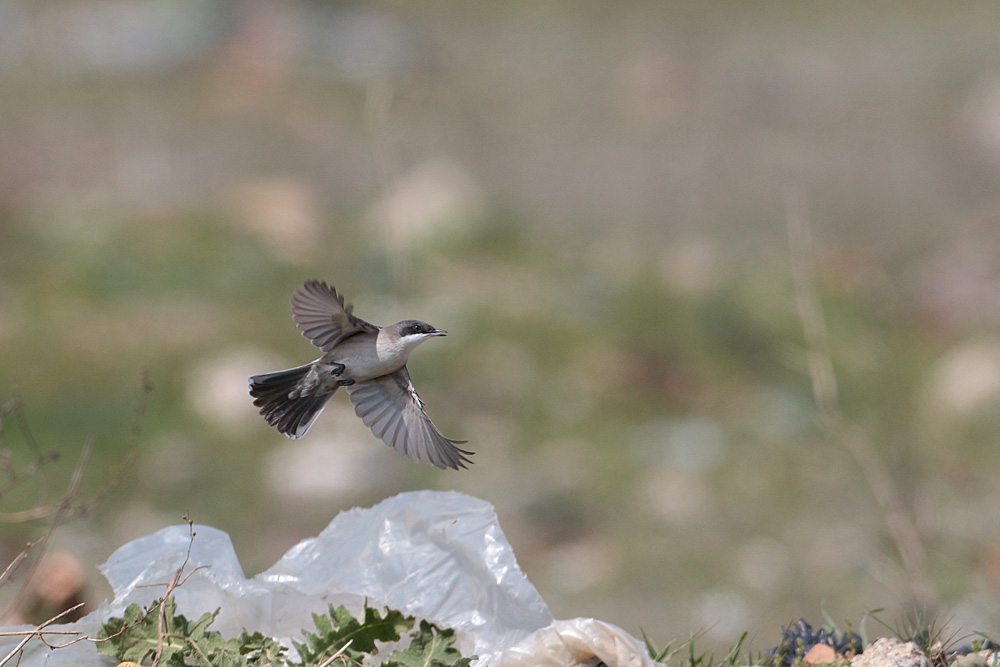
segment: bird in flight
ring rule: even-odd
[[[290,369],[257,375],[249,379],[250,393],[267,422],[289,438],[298,439],[306,434],[338,387],[345,387],[356,414],[383,442],[414,461],[446,469],[465,468],[473,453],[457,447],[466,442],[447,438],[433,424],[412,384],[406,366],[410,354],[420,343],[433,337],[443,336],[447,333],[419,320],[405,320],[386,327],[376,326],[353,315],[351,305],[344,306],[344,297],[323,281],[309,280],[291,298],[293,318],[303,335],[325,354],[309,364]]]

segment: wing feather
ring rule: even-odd
[[[421,448],[426,454],[430,460],[430,463],[442,469],[447,467],[442,452],[438,451],[437,447],[433,446],[433,434],[430,432],[425,423],[423,431],[424,439]]]
[[[446,438],[431,421],[413,387],[405,366],[397,372],[346,387],[356,413],[374,434],[399,453],[415,461],[443,468],[463,468],[472,461],[466,457],[473,454],[456,446],[466,442]]]
[[[380,328],[353,315],[351,305],[344,306],[344,297],[338,294],[334,288],[322,281],[309,280],[294,293],[291,300],[293,318],[301,332],[317,347],[328,353],[345,338],[361,332],[376,333]]]
[[[382,438],[392,447],[398,450],[405,442],[405,437],[406,429],[403,419],[397,419],[392,430],[392,434],[390,438]]]

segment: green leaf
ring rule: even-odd
[[[356,620],[344,606],[335,608],[330,604],[328,615],[313,614],[313,619],[317,632],[302,631],[307,643],[292,642],[302,659],[301,666],[322,662],[346,646],[350,642],[344,653],[349,659],[359,661],[367,654],[374,654],[376,650],[376,641],[398,641],[402,633],[413,627],[414,618],[405,616],[399,611],[386,609],[385,614],[380,614],[378,610],[368,607],[366,602],[363,612],[363,621]]]
[[[98,643],[98,653],[115,657],[122,661],[131,661],[139,663],[153,657],[157,648],[157,621],[159,610],[158,605],[154,605],[148,612],[136,604],[132,604],[124,611],[124,618],[112,618],[102,626],[98,634],[98,638],[107,640]],[[172,600],[168,599],[165,611],[172,605]]]
[[[106,640],[97,644],[100,653],[125,661],[149,664],[160,647],[160,667],[205,667],[206,661],[213,667],[288,667],[287,650],[274,639],[261,633],[244,630],[238,637],[226,639],[219,632],[209,629],[221,610],[202,614],[194,623],[176,612],[176,601],[168,596],[147,611],[137,605],[130,605],[121,618],[111,618],[100,628],[99,637]],[[365,605],[360,620],[352,616],[343,606],[335,608],[331,605],[328,614],[313,614],[315,632],[303,631],[306,643],[293,642],[301,659],[298,667],[316,667],[342,649],[345,659],[358,663],[377,652],[377,642],[399,641],[409,632],[409,645],[393,652],[384,666],[393,667],[467,667],[473,658],[465,658],[454,648],[455,634],[453,630],[443,630],[426,621],[421,621],[419,629],[413,630],[415,619],[396,610],[385,609],[383,613]],[[163,633],[161,638],[159,622],[161,612],[163,619]]]
[[[284,657],[285,650],[277,641],[258,632],[251,634],[245,631],[237,638],[225,640],[219,632],[209,630],[220,610],[203,614],[196,622],[190,622],[182,615],[176,613],[176,604],[170,596],[147,612],[137,605],[129,605],[122,618],[111,618],[101,628],[98,638],[110,638],[98,644],[98,652],[114,657],[121,661],[150,662],[155,655],[158,648],[160,603],[163,609],[164,633],[160,663],[164,667],[203,667],[207,658],[213,667],[283,667],[286,663]]]
[[[215,619],[222,608],[214,610],[216,612],[203,614],[195,624],[188,625],[185,618],[183,631],[179,633],[196,641],[202,639],[205,635],[207,629]]]
[[[284,654],[286,649],[277,642],[274,638],[268,637],[259,632],[249,633],[244,629],[240,636],[236,641],[239,654],[245,657],[247,667],[264,667],[268,665],[285,665]]]
[[[411,635],[411,641],[407,648],[394,651],[382,667],[465,667],[471,662],[472,658],[463,658],[460,652],[454,648],[455,636],[455,631],[451,629],[441,629],[429,622],[422,620],[418,631],[414,631]]]

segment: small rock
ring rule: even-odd
[[[953,663],[953,667],[987,667],[989,663],[985,657],[978,653],[971,653],[957,657]]]
[[[817,643],[804,655],[803,660],[806,664],[813,665],[826,665],[838,662],[838,657],[833,647],[826,644]]]
[[[872,643],[863,653],[852,660],[852,667],[930,667],[929,660],[913,642],[903,642],[897,639],[889,638],[881,638]]]

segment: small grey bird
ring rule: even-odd
[[[415,347],[431,337],[443,336],[447,333],[419,320],[405,320],[386,327],[378,327],[352,315],[352,306],[344,306],[344,298],[324,282],[311,279],[297,290],[291,300],[293,318],[304,336],[324,352],[323,356],[309,364],[292,369],[256,375],[249,379],[250,393],[268,423],[290,438],[299,439],[305,435],[338,387],[345,387],[358,417],[385,443],[412,460],[446,469],[465,468],[473,453],[456,447],[466,442],[446,438],[431,421],[411,382],[406,366],[409,356]]]

